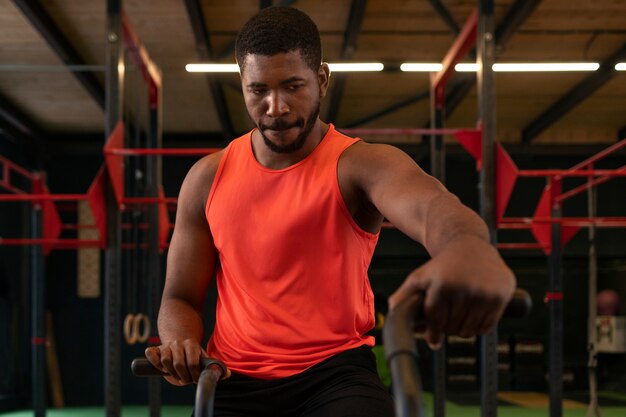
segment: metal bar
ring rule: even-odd
[[[520,170],[518,173],[518,177],[576,177],[602,176],[615,177],[621,177],[626,176],[626,168],[620,168],[618,169],[604,169],[582,170],[563,170],[557,169],[535,170]]]
[[[366,9],[367,0],[352,0],[344,34],[344,38],[340,56],[340,60],[349,60],[353,55],[357,48],[358,42],[358,37]],[[336,74],[333,87],[331,91],[327,115],[328,121],[335,123],[337,119],[341,102],[347,81],[347,74]]]
[[[456,35],[460,34],[460,29],[458,25],[452,16],[446,8],[441,2],[440,0],[429,0],[430,4],[452,32]]]
[[[478,0],[477,21],[474,25],[476,34],[473,38],[477,47],[477,61],[479,68],[477,74],[479,118],[482,123],[482,162],[480,174],[480,213],[490,232],[490,238],[493,245],[497,245],[496,202],[496,102],[495,81],[492,66],[495,60],[494,11],[494,0]],[[497,350],[498,336],[498,331],[497,327],[485,335],[480,337],[480,351],[481,417],[497,417],[498,366],[498,354]],[[462,47],[469,49],[471,40],[467,40]],[[453,56],[450,62],[455,62]]]
[[[595,163],[608,156],[623,148],[626,148],[626,139],[624,139],[611,146],[597,153],[591,157],[570,168],[570,170],[578,170]]]
[[[121,323],[121,275],[122,271],[121,236],[120,228],[121,224],[121,217],[111,182],[107,187],[106,200],[107,234],[106,238],[104,286],[105,291],[104,300],[104,389],[105,417],[120,417],[121,413],[121,332],[119,323]],[[122,119],[124,78],[125,66],[122,39],[122,21],[121,16],[122,0],[107,0],[106,87],[105,137],[109,138],[117,125]]]
[[[195,41],[196,49],[198,56],[201,61],[211,61],[213,57],[209,36],[204,17],[202,6],[199,0],[185,0],[185,4],[188,16],[189,17]],[[214,103],[218,118],[220,122],[220,126],[225,138],[230,138],[234,137],[234,130],[230,116],[228,111],[228,107],[221,82],[217,79],[207,74],[207,80]]]
[[[447,374],[446,370],[447,358],[447,338],[444,334],[443,342],[440,349],[434,352],[433,369],[433,394],[434,398],[433,411],[435,417],[444,417],[446,409],[445,405],[446,391],[446,378]],[[445,150],[443,136],[438,133],[434,133],[430,138],[430,150],[431,174],[445,185]],[[444,109],[435,105],[435,95],[431,93],[431,118],[434,130],[443,128],[443,122],[445,118]]]
[[[124,44],[131,58],[138,67],[141,74],[144,79],[149,85],[155,84],[159,89],[161,85],[161,73],[157,66],[152,60],[143,44],[134,30],[129,18],[125,12],[122,12],[122,25]]]
[[[2,194],[0,197],[0,202],[17,202],[40,201],[82,201],[88,199],[87,195],[83,194],[15,194]]]
[[[587,417],[595,416],[601,417],[600,409],[598,401],[597,384],[597,355],[598,353],[596,345],[597,336],[596,329],[597,303],[597,289],[598,267],[596,245],[596,232],[594,224],[588,228],[588,240],[589,244],[588,253],[589,259],[588,272],[589,276],[588,283],[588,333],[587,337],[588,361],[589,404],[587,411]],[[591,183],[587,189],[587,200],[588,216],[591,218],[595,217],[597,212],[597,190]]]
[[[562,202],[588,189],[609,181],[614,178],[610,176],[604,176],[589,181],[584,184],[566,192],[559,196],[558,195],[555,201]],[[622,169],[626,170],[626,166],[621,167],[617,170],[622,170]]]
[[[0,246],[45,246],[57,249],[74,249],[84,247],[100,247],[102,243],[98,240],[63,239],[30,238],[0,238]]]
[[[8,136],[12,137],[16,140],[24,140],[29,146],[35,146],[36,149],[42,146],[39,139],[41,137],[40,130],[34,122],[20,110],[17,107],[17,106],[5,97],[0,96],[0,127]]]
[[[0,64],[0,72],[104,72],[107,67],[100,65],[42,65],[20,64]]]
[[[510,40],[512,36],[532,13],[539,3],[537,0],[516,0],[502,22],[498,26],[496,30],[496,45],[495,47],[497,51],[503,51]],[[475,81],[475,76],[461,83],[452,91],[446,96],[445,105],[448,117],[450,116],[467,95],[473,88]]]
[[[123,204],[127,204],[131,205],[136,204],[156,204],[160,203],[173,204],[177,203],[177,198],[173,197],[164,198],[156,197],[125,197],[123,200]]]
[[[3,176],[8,182],[9,178],[10,171],[14,171],[23,176],[31,181],[36,180],[36,176],[32,173],[10,160],[0,155],[0,163],[4,164],[3,171]]]
[[[16,6],[26,16],[33,26],[42,36],[62,61],[68,65],[85,65],[85,62],[68,39],[54,22],[40,2],[35,0],[12,0]],[[101,108],[105,108],[104,101],[105,97],[104,90],[97,78],[92,72],[73,72],[74,76]]]
[[[498,249],[509,250],[541,250],[545,246],[538,243],[497,243],[496,246]]]
[[[126,148],[124,149],[114,149],[110,151],[105,151],[106,154],[129,156],[147,156],[151,155],[172,156],[203,156],[221,151],[224,148],[162,148],[158,149],[136,148]]]
[[[478,16],[478,11],[474,9],[465,24],[462,30],[444,58],[442,62],[442,70],[435,74],[431,80],[431,88],[434,92],[435,96],[435,102],[437,106],[445,106],[444,95],[445,85],[454,72],[454,67],[462,58],[466,56],[469,51],[476,43],[476,39]]]
[[[517,0],[510,8],[504,18],[498,26],[496,33],[496,49],[499,53],[504,49],[506,45],[521,26],[534,11],[541,2],[543,0]]]
[[[549,390],[550,398],[549,405],[550,417],[562,417],[562,390],[563,384],[562,380],[563,368],[563,307],[562,298],[556,297],[548,301],[550,323],[549,338]],[[551,227],[551,251],[549,257],[549,264],[550,274],[548,291],[555,294],[562,294],[562,283],[561,256],[561,235],[562,231],[561,224],[557,223],[553,223]],[[551,181],[551,187],[552,217],[557,218],[562,216],[560,204],[554,201],[554,197],[561,193],[561,180]]]
[[[599,69],[587,77],[557,100],[525,127],[522,129],[522,142],[529,143],[542,132],[553,124],[584,100],[590,96],[615,76],[616,72],[613,67],[619,62],[626,57],[626,43],[601,63]]]
[[[498,227],[501,229],[525,229],[530,228],[531,224],[561,224],[562,226],[585,227],[592,225],[603,228],[619,228],[626,227],[626,217],[595,217],[591,218],[585,217],[563,217],[557,218],[545,217],[538,217],[530,218],[525,217],[521,218],[504,218]]]
[[[350,135],[377,135],[375,134],[385,135],[454,135],[461,132],[480,133],[480,129],[467,129],[447,128],[435,129],[413,128],[355,128],[343,129],[340,131]]]
[[[32,314],[31,318],[32,326],[32,399],[33,409],[35,417],[44,417],[46,414],[46,380],[45,343],[46,339],[45,318],[45,260],[42,246],[33,246],[31,249],[31,291]],[[43,217],[41,205],[35,205],[32,210],[31,218],[32,226],[31,234],[33,239],[39,239],[43,233]]]

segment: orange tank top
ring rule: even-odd
[[[314,151],[303,160],[284,169],[274,170],[263,167],[254,157],[250,133],[235,140],[227,147],[218,168],[207,202],[205,211],[219,256],[217,276],[218,298],[216,309],[216,325],[207,347],[208,355],[222,359],[232,371],[261,379],[276,379],[296,374],[338,353],[365,344],[374,345],[373,337],[364,335],[374,326],[373,294],[369,282],[367,272],[379,234],[365,232],[353,220],[340,193],[337,178],[337,164],[342,152],[357,141],[337,132],[331,124],[328,132]]]

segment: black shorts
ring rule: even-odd
[[[391,395],[381,382],[377,373],[375,357],[369,346],[362,346],[339,354],[299,374],[276,380],[262,380],[234,373],[230,378],[217,384],[214,414],[217,417],[297,417],[394,417],[394,410]]]

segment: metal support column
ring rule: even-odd
[[[589,250],[589,262],[588,271],[589,275],[588,302],[588,370],[589,392],[589,403],[587,411],[587,417],[601,417],[600,409],[598,401],[597,382],[597,351],[596,342],[597,338],[596,329],[597,305],[597,264],[596,241],[596,228],[594,224],[590,224],[588,228]],[[594,218],[597,213],[597,189],[592,186],[587,189],[588,205],[588,218]],[[593,165],[588,167],[592,169]]]
[[[549,349],[549,383],[550,405],[550,417],[562,417],[562,385],[563,363],[563,315],[562,292],[561,247],[561,236],[562,232],[560,223],[554,222],[551,226],[551,252],[549,258],[550,281],[547,299],[548,303],[550,320]],[[552,210],[552,217],[556,219],[561,217],[562,212],[560,203],[556,202],[552,199],[553,203]],[[559,180],[552,182],[552,196],[561,194],[561,182]]]
[[[480,212],[481,216],[488,226],[492,244],[497,244],[497,232],[495,202],[495,171],[496,115],[495,81],[492,68],[495,59],[494,0],[478,0],[477,51],[477,62],[479,69],[477,74],[479,111],[483,134],[482,141],[482,168],[480,174]],[[497,345],[497,328],[488,334],[480,337],[481,393],[481,417],[497,417],[497,397],[498,383],[497,364],[498,360]]]
[[[446,382],[447,372],[446,368],[447,344],[447,338],[445,334],[440,349],[434,352],[433,369],[433,394],[434,398],[433,409],[433,415],[436,417],[445,417]],[[445,150],[443,136],[439,134],[434,134],[430,136],[430,147],[431,175],[440,181],[445,185]],[[444,99],[433,90],[431,93],[431,115],[432,127],[435,129],[442,129],[445,118]]]
[[[121,216],[113,190],[109,183],[106,203],[107,217],[107,230],[105,260],[105,275],[104,284],[105,288],[104,337],[105,390],[104,397],[106,417],[119,417],[121,413],[121,278],[122,267],[121,246]],[[106,138],[110,136],[118,122],[122,120],[123,82],[124,78],[124,57],[122,39],[121,12],[121,0],[107,0],[106,85],[106,101],[105,128]]]
[[[160,229],[159,204],[150,204],[148,214],[148,222],[149,226],[148,235],[149,246],[148,253],[148,280],[147,287],[149,295],[148,310],[151,326],[149,345],[158,344],[158,333],[157,322],[161,293],[161,265],[159,233]],[[162,136],[160,106],[160,99],[161,89],[152,82],[149,86],[150,92],[150,106],[148,140],[147,147],[155,149],[162,148]],[[158,198],[160,185],[162,180],[162,157],[158,155],[147,156],[146,175],[146,190],[149,197]],[[157,378],[148,378],[150,417],[159,417],[161,404],[161,380]]]
[[[44,417],[46,413],[46,356],[45,291],[45,259],[42,245],[32,245],[31,250],[31,296],[32,314],[31,318],[32,326],[32,336],[31,340],[32,346],[32,406],[35,417]],[[33,239],[43,238],[43,211],[41,202],[34,202],[32,206],[31,223],[31,234]],[[34,192],[39,193],[41,189],[35,189]]]

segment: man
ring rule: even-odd
[[[153,364],[172,375],[165,379],[178,386],[198,381],[200,357],[208,355],[223,360],[229,368],[228,377],[217,386],[215,415],[230,416],[393,416],[393,402],[378,380],[371,348],[374,339],[366,334],[374,325],[373,295],[366,274],[384,217],[399,229],[426,247],[433,259],[411,273],[389,301],[390,308],[413,292],[426,289],[427,341],[436,349],[445,333],[467,336],[485,333],[494,327],[515,287],[515,278],[489,242],[488,231],[480,218],[423,171],[405,154],[391,146],[367,143],[345,136],[318,118],[320,102],[327,92],[330,74],[328,64],[322,63],[319,32],[309,17],[293,8],[274,7],[265,9],[246,23],[237,37],[236,52],[247,111],[258,128],[233,141],[224,151],[203,158],[189,171],[180,192],[176,224],[169,252],[166,282],[159,317],[160,347],[147,348],[146,355]],[[218,295],[215,327],[206,351],[202,346],[202,307],[209,283],[217,269]]]

